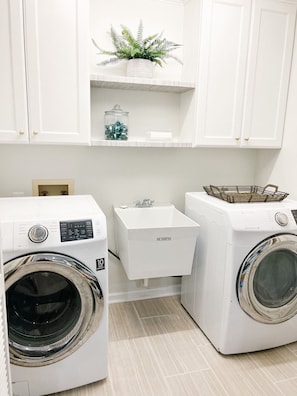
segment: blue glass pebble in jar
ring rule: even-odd
[[[128,112],[123,111],[117,103],[113,108],[114,109],[105,112],[104,123],[105,121],[105,140],[128,140]]]

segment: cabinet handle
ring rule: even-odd
[[[25,133],[25,131],[23,130],[19,130],[18,134],[19,132],[19,135],[24,135]]]
[[[238,141],[240,140],[240,137],[235,137],[235,140]]]
[[[244,139],[245,141],[249,141],[249,137],[245,137]]]
[[[33,135],[38,135],[38,131],[37,130],[33,130],[32,134],[33,132]]]

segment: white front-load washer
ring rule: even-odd
[[[185,213],[201,226],[191,275],[182,277],[181,303],[196,322],[217,350],[223,354],[233,354],[267,349],[297,341],[297,202],[287,199],[280,202],[254,203],[229,203],[201,192],[186,193]]]
[[[73,388],[103,379],[107,376],[108,308],[107,245],[106,217],[91,196],[53,196],[51,197],[34,197],[0,198],[0,214],[5,282],[11,372],[14,395],[25,396],[38,396]]]

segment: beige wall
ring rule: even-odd
[[[114,239],[112,206],[134,201],[148,197],[160,202],[171,202],[180,210],[184,211],[184,195],[186,191],[201,191],[203,185],[214,184],[249,184],[254,182],[256,153],[254,150],[222,149],[127,148],[58,146],[0,145],[0,196],[11,196],[15,192],[22,192],[26,195],[32,195],[31,183],[33,179],[51,178],[55,179],[74,178],[75,194],[92,194],[107,216],[109,247],[115,249]],[[128,280],[119,262],[110,257],[109,285],[111,294],[124,294],[146,292],[140,282]],[[153,293],[157,293],[160,288],[170,289],[179,285],[179,278],[165,278],[149,282],[149,290],[153,288]]]

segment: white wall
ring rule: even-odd
[[[272,183],[278,185],[280,190],[290,193],[290,198],[297,199],[297,179],[296,175],[297,161],[297,43],[296,32],[294,54],[291,73],[290,86],[287,109],[283,145],[282,150],[259,150],[257,154],[257,172],[255,180],[257,184],[263,185],[267,183]]]
[[[56,146],[0,145],[0,196],[10,196],[15,192],[22,192],[26,195],[32,195],[32,179],[50,178],[54,179],[73,178],[75,183],[75,194],[92,194],[107,216],[109,247],[114,250],[113,223],[112,206],[134,201],[148,197],[160,202],[171,202],[180,210],[184,211],[184,195],[186,191],[201,191],[203,185],[216,184],[247,184],[254,183],[256,152],[252,150],[228,149],[133,148]],[[128,280],[120,264],[110,257],[110,268],[109,275],[110,293],[116,297],[123,298],[121,293],[141,293],[145,291],[139,282]],[[149,292],[155,288],[159,288],[158,293],[162,293],[161,287],[166,291],[175,290],[180,283],[180,278],[164,278],[149,282]]]

